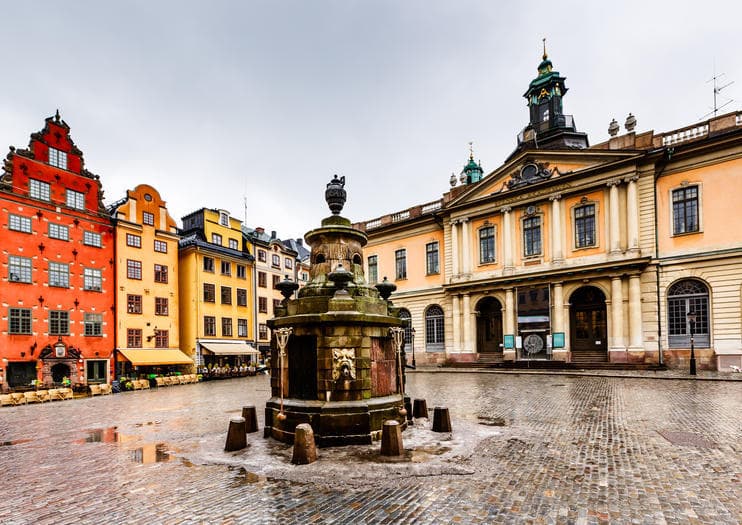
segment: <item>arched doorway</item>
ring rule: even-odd
[[[607,313],[604,293],[599,289],[593,286],[583,286],[573,293],[570,299],[570,342],[573,363],[607,362]]]
[[[486,297],[477,302],[477,352],[490,354],[497,353],[502,354],[503,350],[501,344],[503,341],[502,318],[502,307],[499,301],[492,297]]]
[[[62,383],[64,377],[70,377],[70,369],[68,365],[61,363],[59,363],[52,366],[51,369],[52,379],[54,383]]]

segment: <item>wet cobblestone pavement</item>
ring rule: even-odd
[[[426,398],[429,409],[441,404],[450,407],[454,434],[434,434],[423,418],[403,434],[408,454],[401,460],[381,461],[377,446],[320,450],[319,462],[297,468],[290,464],[291,448],[250,433],[248,449],[233,453],[222,452],[229,420],[247,404],[256,404],[262,428],[262,408],[268,395],[268,378],[264,376],[166,388],[72,401],[0,409],[0,524],[121,523],[545,523],[687,523],[736,524],[742,521],[742,382],[661,380],[608,377],[460,373],[410,374],[407,388],[413,397]]]

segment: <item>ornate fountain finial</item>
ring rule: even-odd
[[[470,160],[474,161],[473,160],[473,142],[471,141],[467,144],[469,144],[470,154]]]
[[[344,188],[345,182],[345,176],[338,178],[337,173],[332,180],[327,184],[327,188],[325,192],[325,199],[333,215],[339,215],[342,210],[345,203],[347,194]]]

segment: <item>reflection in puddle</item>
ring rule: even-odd
[[[110,443],[123,444],[128,452],[131,460],[137,463],[144,464],[148,464],[169,461],[171,456],[166,443],[138,443],[140,436],[128,435],[119,433],[116,426],[99,429],[85,430],[86,437],[75,442],[79,444],[84,443]]]
[[[149,464],[153,463],[166,462],[170,460],[170,454],[165,443],[148,443],[130,451],[132,461],[143,464]]]
[[[268,481],[266,476],[247,471],[244,467],[240,467],[234,479],[234,485],[245,485]]]

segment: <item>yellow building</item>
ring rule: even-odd
[[[179,339],[178,238],[176,225],[159,193],[151,186],[143,184],[127,192],[126,197],[112,205],[110,209],[115,223],[116,293],[116,323],[117,375],[139,375],[146,372],[165,372],[193,365],[192,360],[180,351]]]
[[[233,366],[253,361],[256,355],[254,325],[254,259],[243,239],[240,220],[230,216],[228,211],[204,208],[183,217],[179,256],[180,275],[179,286],[181,303],[180,332],[182,346],[198,365]]]
[[[486,176],[471,154],[460,178],[450,179],[451,189],[439,200],[358,224],[368,235],[366,274],[371,281],[386,276],[399,287],[391,299],[411,321],[407,334],[408,356],[412,345],[418,362],[523,362],[537,360],[561,361],[574,366],[610,366],[603,363],[624,363],[691,368],[691,346],[698,368],[727,370],[742,363],[742,237],[734,229],[742,187],[742,113],[733,113],[667,133],[635,132],[636,118],[629,114],[622,136],[614,119],[609,128],[610,140],[590,147],[586,135],[577,131],[572,116],[561,113],[565,82],[546,55],[525,95],[530,111],[529,123],[518,136],[517,148],[504,163]]]

